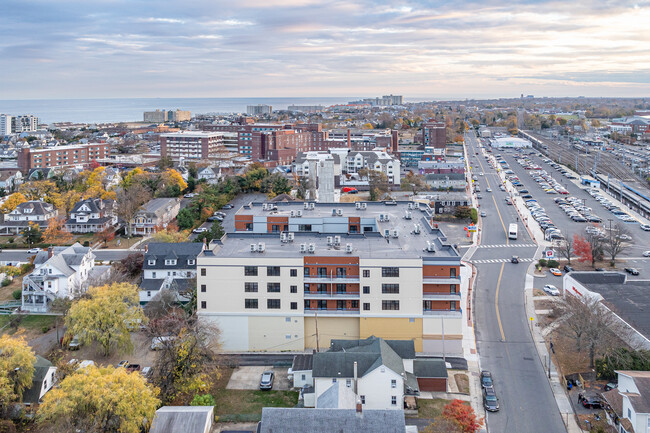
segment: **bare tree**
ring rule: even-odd
[[[632,240],[632,239],[627,228],[618,223],[609,230],[609,235],[606,239],[604,245],[604,251],[610,255],[611,259],[611,265],[614,266],[617,255],[624,251]]]
[[[568,265],[572,264],[571,263],[571,257],[574,252],[573,243],[573,237],[567,232],[563,232],[564,239],[560,242],[558,250],[561,256],[567,259]]]
[[[117,193],[117,214],[124,222],[126,226],[128,235],[132,235],[131,221],[141,206],[151,198],[151,193],[149,189],[140,184],[135,183],[127,189],[123,189]]]
[[[595,232],[591,232],[586,234],[585,238],[589,244],[592,260],[592,266],[595,266],[595,262],[603,259],[604,251],[605,240],[599,233]]]

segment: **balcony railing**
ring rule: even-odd
[[[460,276],[426,276],[422,278],[424,284],[460,284],[461,281]]]
[[[353,291],[339,292],[335,290],[331,292],[329,291],[314,292],[306,291],[304,293],[304,297],[309,299],[310,298],[314,299],[316,298],[321,299],[334,298],[339,299],[354,298],[358,298],[360,293],[357,291]]]
[[[461,317],[462,315],[462,309],[460,308],[456,310],[445,310],[429,309],[425,309],[423,310],[423,314],[429,316],[433,316],[456,317]]]
[[[359,314],[359,308],[352,308],[338,309],[334,308],[330,309],[308,308],[305,308],[304,313],[310,315],[316,315],[314,314],[323,315],[355,315]]]
[[[423,292],[423,300],[440,301],[461,301],[461,293],[441,293]]]
[[[343,283],[359,283],[359,275],[327,275],[317,274],[315,275],[304,275],[304,283],[334,283],[338,282]]]

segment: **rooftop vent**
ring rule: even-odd
[[[287,238],[289,242],[293,242],[295,238],[295,233],[291,232],[287,233]]]
[[[362,209],[365,209],[363,210],[367,209],[367,203],[362,203]]]
[[[434,253],[435,251],[435,246],[433,242],[427,241],[427,245],[426,250],[428,252]]]
[[[353,249],[352,244],[348,243],[347,242],[345,249],[346,253],[352,253],[353,251]]]
[[[399,234],[398,230],[393,230],[392,234],[393,238],[398,238],[399,236]]]
[[[259,242],[257,246],[258,252],[260,252],[260,253],[265,251],[265,243],[263,242]]]
[[[333,243],[333,236],[329,236],[328,235],[327,240],[328,245],[332,245]]]
[[[307,202],[306,201],[303,205],[303,207],[305,210],[309,209],[309,203]]]
[[[300,252],[302,253],[306,253],[307,251],[307,244],[303,243],[301,243],[300,246]]]
[[[256,252],[257,250],[257,244],[250,244],[250,251],[252,252]]]
[[[308,249],[309,253],[315,253],[315,245],[314,243],[310,243],[308,247]]]
[[[314,210],[315,208],[315,202],[314,204],[313,202],[309,204],[309,208],[310,210]]]
[[[408,211],[406,211],[405,215],[405,219],[410,220],[412,219],[412,212]]]
[[[339,235],[335,236],[334,237],[334,244],[336,245],[340,245],[341,243],[341,236],[337,236]]]
[[[420,226],[419,224],[415,224],[413,233],[416,234],[420,234],[421,230]]]
[[[344,215],[343,214],[343,210],[342,209],[338,209],[337,211],[337,215],[340,216]]]

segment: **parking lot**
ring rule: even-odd
[[[233,373],[225,389],[255,390],[259,390],[260,381],[262,373],[266,371],[273,371],[275,376],[272,390],[287,390],[291,389],[292,385],[288,378],[288,368],[275,368],[272,366],[244,366],[236,369]]]

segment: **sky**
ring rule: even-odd
[[[3,0],[0,22],[0,99],[100,98],[115,97],[285,97],[401,94],[411,99],[518,97],[521,93],[539,96],[650,96],[650,0],[497,1],[489,0],[471,1],[261,0],[157,0]]]

